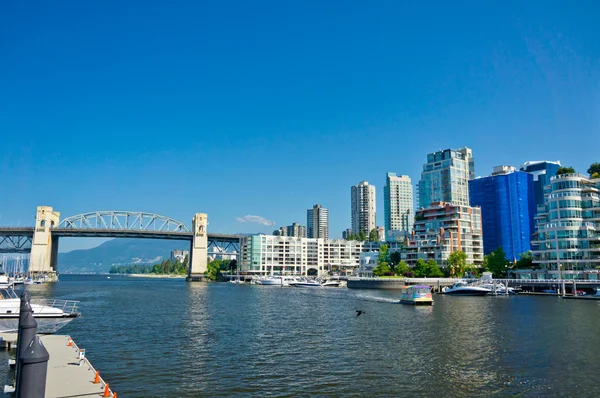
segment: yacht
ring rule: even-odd
[[[282,286],[282,284],[283,278],[280,276],[276,276],[272,275],[270,276],[264,277],[257,279],[255,283],[257,284],[264,285],[275,285]]]
[[[329,279],[331,280],[328,280],[321,285],[324,287],[340,287],[340,282],[339,280],[335,280]]]
[[[320,283],[314,280],[310,279],[306,279],[306,280],[298,282],[297,282],[293,285],[296,287],[322,287],[324,286]]]
[[[492,292],[491,290],[484,287],[473,285],[465,281],[457,281],[451,288],[445,287],[442,292],[449,295],[475,296],[484,296]]]
[[[30,304],[32,308],[34,317],[38,324],[37,332],[41,334],[51,334],[56,332],[74,319],[80,316],[78,309],[79,301],[59,300],[31,299]],[[0,332],[16,332],[18,329],[19,316],[21,301],[12,288],[8,288],[0,287]]]

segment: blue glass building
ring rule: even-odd
[[[544,187],[550,184],[550,179],[556,175],[558,169],[561,165],[559,161],[528,161],[521,166],[520,170],[528,173],[533,176],[533,183],[535,195],[535,201],[537,206],[544,205]]]
[[[508,260],[512,261],[519,258],[519,255],[531,249],[531,236],[534,231],[534,218],[536,211],[533,176],[528,173],[517,171],[514,167],[500,166],[495,168],[491,176],[474,179],[469,181],[469,194],[471,206],[481,206],[484,254],[488,254],[502,246]]]

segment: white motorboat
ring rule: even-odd
[[[49,334],[54,333],[79,316],[78,307],[79,301],[61,300],[30,299],[30,304],[32,308],[34,317],[38,324],[37,332],[41,334]],[[0,332],[16,332],[18,329],[19,316],[21,300],[11,288],[0,288]]]
[[[339,287],[340,285],[340,281],[336,280],[330,280],[332,279],[328,280],[321,285],[324,287]]]
[[[282,279],[284,279],[280,276],[276,276],[273,275],[269,276],[260,278],[255,281],[256,284],[265,285],[275,285],[282,286]]]
[[[452,287],[448,288],[448,287],[444,288],[442,292],[449,295],[476,296],[484,296],[490,293],[491,290],[483,287],[470,284],[465,281],[457,281]]]
[[[310,279],[305,279],[307,280],[297,282],[293,285],[296,287],[322,287],[324,286],[320,283],[314,280]]]
[[[484,283],[476,285],[490,290],[490,294],[501,295],[505,295],[507,291],[506,287],[503,283],[499,282],[495,282],[497,283]],[[508,293],[509,295],[514,294],[518,294],[518,293],[514,288],[510,287],[508,287]]]
[[[231,280],[230,278],[229,283],[240,284],[244,284],[245,282],[244,280],[238,277],[232,279]]]

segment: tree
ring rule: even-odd
[[[591,164],[589,168],[588,167],[587,172],[591,178],[600,178],[600,163],[596,162],[596,163]]]
[[[390,262],[393,264],[398,264],[402,261],[401,258],[401,253],[397,251],[390,253]]]
[[[533,268],[532,254],[531,251],[530,251],[520,254],[519,259],[515,264],[515,268],[520,269],[529,269]]]
[[[410,271],[410,269],[405,261],[401,261],[395,266],[394,271],[394,273],[399,276],[400,276],[404,275]]]
[[[427,265],[426,274],[427,277],[443,277],[444,275],[441,269],[437,264],[435,260],[429,260],[426,265]]]
[[[427,269],[427,265],[423,259],[418,259],[415,265],[412,270],[413,275],[418,278],[421,277],[426,277]]]
[[[488,255],[486,256],[488,259],[488,269],[492,272],[494,277],[502,277],[506,276],[507,271],[509,264],[508,260],[506,260],[506,256],[504,251],[502,247],[498,247],[498,248]]]
[[[569,174],[575,174],[576,172],[574,168],[570,167],[559,167],[557,171],[556,175]]]
[[[454,252],[449,255],[446,261],[450,276],[462,276],[466,267],[467,254],[459,250]]]
[[[361,230],[356,238],[356,240],[364,242],[365,240],[366,242],[367,237],[364,231]]]
[[[373,229],[369,232],[368,241],[372,242],[376,242],[378,241],[378,237],[377,230],[375,229]]]

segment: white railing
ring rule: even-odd
[[[62,310],[65,314],[74,314],[79,313],[78,305],[79,307],[79,301],[70,300],[50,299],[31,299],[31,304],[34,304],[53,308]]]

